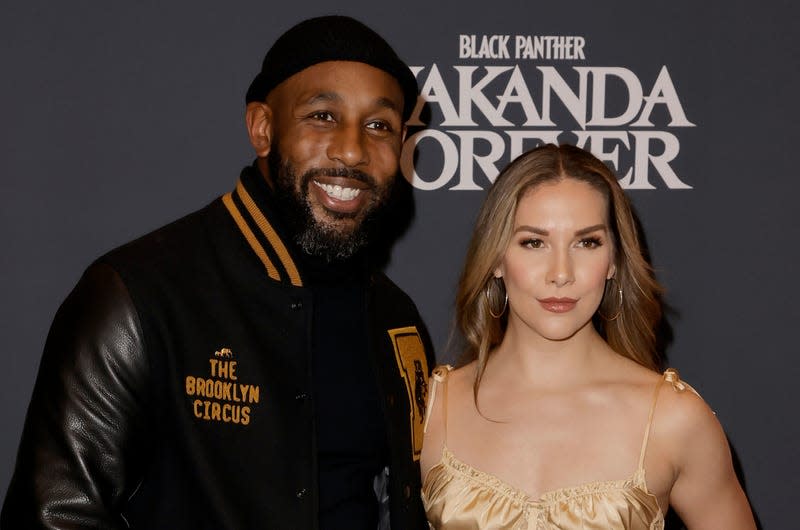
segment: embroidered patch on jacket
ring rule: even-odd
[[[415,461],[419,459],[422,446],[424,418],[428,386],[428,366],[423,343],[415,326],[387,330],[394,348],[397,365],[406,386],[409,401],[410,419],[410,431],[412,436],[413,456]]]
[[[209,371],[208,376],[196,376],[188,375],[185,379],[185,394],[191,398],[191,408],[195,417],[202,420],[236,424],[245,426],[250,424],[252,407],[260,401],[260,386],[243,383],[239,377],[239,363],[234,358],[234,354],[230,348],[224,347],[214,353],[209,359]]]

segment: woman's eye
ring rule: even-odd
[[[537,249],[542,247],[544,243],[541,239],[532,238],[528,238],[521,241],[521,245],[527,248],[532,248]]]
[[[596,248],[602,245],[602,241],[599,238],[593,237],[591,238],[584,238],[579,241],[579,246],[583,248],[587,248],[591,249]]]

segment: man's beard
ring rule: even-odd
[[[345,261],[367,246],[379,227],[383,218],[382,211],[393,192],[393,178],[381,186],[373,176],[361,171],[347,168],[313,168],[298,176],[289,162],[284,161],[274,144],[267,157],[270,175],[273,180],[277,202],[276,206],[288,228],[294,241],[305,254],[324,259],[327,263]],[[367,184],[369,188],[360,193],[370,193],[369,200],[361,210],[351,213],[324,210],[334,222],[328,222],[324,219],[317,219],[314,215],[309,196],[309,187],[314,179],[320,176],[347,177]],[[345,220],[352,219],[352,227],[343,227],[336,224],[335,220]]]

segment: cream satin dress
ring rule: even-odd
[[[667,370],[655,388],[639,459],[638,467],[631,477],[620,480],[593,482],[546,492],[536,499],[496,478],[461,461],[447,448],[446,437],[447,384],[448,367],[438,367],[434,370],[430,401],[435,400],[436,388],[440,386],[444,406],[445,440],[440,461],[429,470],[422,485],[422,497],[430,527],[435,530],[492,530],[496,529],[521,530],[663,530],[664,518],[655,496],[648,491],[645,479],[644,460],[658,394],[664,381],[669,381],[677,392],[691,387],[681,382],[676,371],[672,369]]]

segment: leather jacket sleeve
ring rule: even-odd
[[[1,530],[24,529],[127,528],[121,510],[139,483],[146,447],[144,443],[148,367],[139,320],[132,301],[119,275],[108,265],[96,264],[90,267],[57,312],[47,339],[32,398],[27,414],[13,478],[8,490],[0,520]]]

